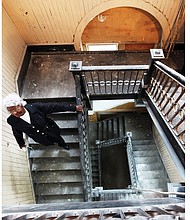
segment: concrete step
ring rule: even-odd
[[[41,183],[43,184],[38,184],[37,187],[36,194],[39,195],[78,195],[76,194],[80,195],[83,194],[82,185],[82,183],[49,183]]]
[[[78,128],[78,124],[77,121],[73,120],[68,120],[70,121],[66,120],[65,121],[59,120],[54,120],[58,126],[62,129],[63,129]]]
[[[49,117],[51,118],[55,121],[60,128],[78,128],[78,126],[77,117],[78,117],[76,113],[65,113],[59,114],[59,113],[57,114],[53,114]]]
[[[163,179],[157,178],[158,179],[154,178],[156,179],[145,179],[141,181],[139,181],[143,189],[162,189],[163,191],[167,190],[167,181],[168,183],[167,179]]]
[[[64,133],[64,131],[61,131],[61,136],[65,141],[67,143],[78,143],[79,141],[79,139],[78,134],[70,134],[72,135],[68,134],[67,135],[68,131]],[[40,144],[36,142],[31,138],[29,136],[28,140],[30,145],[35,145]]]
[[[50,195],[42,196],[44,195],[38,196],[37,197],[37,203],[40,204],[58,203],[61,204],[59,203],[74,202],[83,202],[84,200],[83,195],[81,194],[78,194],[74,195],[52,195],[48,196]]]
[[[63,149],[56,144],[48,146],[46,146],[39,144],[36,142],[32,144],[30,144],[30,148],[31,146],[33,150],[42,150],[53,149],[59,150]],[[79,148],[79,144],[78,142],[76,143],[67,143],[70,147],[70,149],[75,149]]]
[[[61,133],[62,138],[64,139],[66,143],[75,143],[79,142],[79,139],[78,134],[76,134],[68,135],[70,134],[66,135],[68,134],[63,134]]]
[[[158,155],[158,151],[156,150],[150,150],[146,151],[138,150],[134,150],[133,153],[135,157],[144,156],[149,156],[147,157],[153,156],[157,156]]]
[[[65,112],[58,112],[52,113],[49,115],[47,116],[50,118],[56,121],[57,120],[65,120],[63,121],[70,120],[77,120],[77,116],[78,117],[76,112],[67,111]]]
[[[134,157],[136,164],[144,164],[142,165],[146,164],[150,164],[159,163],[160,162],[161,164],[161,160],[160,157],[156,156],[158,157],[154,157],[150,156],[149,157],[147,156],[137,156],[139,157]]]
[[[138,179],[140,180],[144,180],[148,179],[146,180],[152,179],[156,179],[154,178],[159,179],[159,178],[161,179],[166,176],[164,175],[166,174],[164,170],[149,170],[147,171],[137,171]]]
[[[80,153],[79,149],[71,149],[68,151],[61,148],[57,149],[53,149],[53,150],[47,148],[46,150],[30,150],[29,155],[30,158],[50,158],[57,157],[61,158],[74,157],[76,158],[80,157]]]
[[[59,112],[50,114],[49,117],[54,120],[60,120],[60,119],[65,121],[68,120],[68,121],[73,120],[77,120],[78,116],[76,112],[71,112],[67,111],[69,112]]]
[[[153,170],[162,169],[163,168],[163,164],[159,162],[154,162],[156,163],[149,164],[145,163],[147,164],[139,164],[141,163],[137,164],[136,163],[136,167],[138,171],[146,171]]]
[[[80,171],[45,171],[47,172],[40,171],[42,172],[37,172],[35,175],[34,182],[39,184],[42,183],[58,183],[56,184],[64,183],[68,183],[68,187],[70,184],[71,183],[79,183],[81,185],[82,180],[81,173]]]
[[[60,128],[61,135],[64,135],[62,136],[67,135],[67,136],[70,135],[78,135],[78,128]]]
[[[132,145],[136,146],[137,145],[155,145],[155,144],[154,140],[150,139],[146,139],[142,140],[143,139],[135,140],[132,139]]]
[[[71,158],[69,157],[65,159],[63,158],[44,158],[46,159],[39,158],[35,158],[33,161],[31,169],[33,171],[41,171],[58,170],[80,170],[81,168],[80,158]]]
[[[132,145],[133,150],[136,151],[143,151],[156,150],[156,148],[154,144],[150,145],[152,144],[146,144],[148,145],[143,144],[139,144],[137,145]]]

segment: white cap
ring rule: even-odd
[[[24,106],[28,103],[22,99],[19,95],[15,93],[12,93],[8,95],[3,99],[3,103],[4,107],[8,108],[6,107],[8,107],[20,105],[20,106]]]

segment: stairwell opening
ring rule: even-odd
[[[121,144],[117,145],[106,147],[101,148],[101,163],[102,183],[102,187],[105,189],[124,189],[131,185],[131,181],[129,171],[128,159],[127,158],[125,145]]]
[[[126,147],[126,143],[120,142],[116,144],[110,142],[121,139],[126,136],[128,132],[132,132],[132,142],[136,141],[135,143],[139,141],[145,141],[153,138],[152,135],[151,122],[150,117],[144,109],[139,112],[124,112],[120,113],[116,112],[98,112],[97,119],[96,123],[91,121],[90,126],[90,144],[95,150],[98,145],[94,146],[95,140],[103,141],[103,143],[100,147],[100,164],[99,168],[101,181],[99,183],[96,181],[97,173],[97,165],[95,169],[95,152],[92,153],[93,164],[92,169],[94,178],[93,179],[93,188],[100,186],[105,190],[120,189],[124,189],[128,188],[132,185],[130,161],[128,161],[128,152]]]

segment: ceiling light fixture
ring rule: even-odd
[[[101,14],[99,14],[98,17],[98,21],[103,22],[106,20],[106,16],[104,16]]]

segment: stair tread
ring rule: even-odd
[[[138,171],[143,171],[152,170],[150,169],[154,170],[159,169],[163,169],[163,164],[162,164],[159,162],[155,162],[152,164],[141,164],[143,163],[136,164],[136,167]]]
[[[68,151],[58,148],[60,149],[55,149],[39,150],[41,149],[35,150],[30,150],[29,157],[31,158],[35,158],[50,157],[50,158],[53,157],[67,158],[68,157],[79,157],[80,155],[80,153],[79,149],[71,149]]]
[[[145,181],[141,183],[141,187],[144,189],[148,189],[159,190],[157,189],[161,190],[162,188],[163,191],[167,191],[167,182],[163,183],[164,182],[161,183],[157,182],[151,183],[153,182],[145,182]]]
[[[148,184],[147,183],[154,185],[152,184],[158,184],[162,185],[163,184],[167,184],[168,180],[168,179],[165,178],[164,180],[160,178],[144,179],[146,178],[143,179],[139,182],[144,183]]]
[[[73,162],[70,157],[65,159],[61,158],[48,158],[48,160],[46,159],[42,159],[39,161],[34,161],[32,165],[32,171],[40,171],[57,170],[79,170],[81,169],[81,165],[80,161],[78,162]]]
[[[150,157],[146,156],[136,156],[138,157],[134,157],[136,164],[147,164],[161,162],[161,161],[160,157],[156,157],[148,156]]]
[[[146,171],[137,171],[138,178],[141,179],[150,179],[159,178],[163,179],[163,178],[165,179],[166,178],[166,174],[164,170],[150,170]]]
[[[50,150],[54,149],[59,150],[63,149],[56,144],[47,146],[38,144],[36,141],[34,144],[30,144],[30,147],[34,150],[45,150],[50,149],[48,150],[52,149]],[[67,143],[70,147],[70,149],[79,149],[79,144],[78,142],[76,143]]]
[[[150,139],[140,139],[138,140],[132,140],[132,145],[155,145],[155,144],[154,140]]]
[[[60,171],[48,171],[44,172],[40,172],[36,173],[34,181],[38,183],[68,183],[68,187],[70,183],[81,183],[82,181],[82,177],[80,172],[74,171],[70,172]]]
[[[82,183],[75,183],[71,184],[63,183],[43,183],[38,185],[36,193],[38,195],[69,195],[82,194],[83,192],[82,187]]]
[[[78,116],[76,112],[71,112],[67,111],[69,112],[62,112],[52,113],[49,115],[49,119],[50,118],[56,121],[57,120],[59,119],[64,120],[77,120]]]
[[[54,120],[59,127],[62,128],[78,128],[78,122],[74,120],[71,120],[67,121],[69,120],[64,121],[58,120]]]
[[[154,156],[158,155],[158,151],[156,150],[143,151],[139,150],[134,150],[133,152],[134,156],[137,156],[135,157],[140,156]]]
[[[132,147],[134,151],[144,151],[157,150],[156,146],[154,144],[150,145],[142,145],[138,144],[140,145],[133,145]]]
[[[63,139],[64,139],[66,143],[75,143],[79,142],[79,138],[77,133],[76,135],[61,135]],[[39,143],[35,142],[33,139],[29,137],[28,140],[29,144],[32,145],[39,145]]]
[[[82,202],[84,201],[83,194],[78,194],[76,195],[55,195],[37,196],[37,202],[38,204],[53,203],[58,203],[73,202]]]

